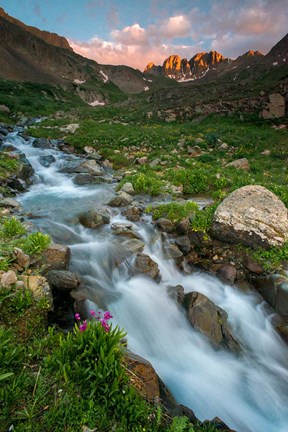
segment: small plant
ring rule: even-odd
[[[25,228],[20,221],[19,221],[14,217],[12,217],[5,220],[4,221],[2,227],[2,236],[7,239],[10,239],[17,236],[21,236],[26,233],[26,229]]]
[[[176,202],[172,202],[165,204],[161,204],[155,207],[149,206],[145,209],[147,213],[152,213],[153,219],[166,218],[170,220],[175,223],[179,223],[183,219],[190,216],[194,215],[197,210],[199,209],[198,204],[192,201],[188,201],[184,204]]]
[[[282,247],[278,247],[274,246],[267,250],[265,249],[258,249],[252,253],[253,258],[260,262],[263,266],[265,270],[269,270],[275,268],[279,266],[284,262],[288,262],[288,242],[286,242]]]
[[[51,241],[51,239],[49,235],[41,233],[42,232],[36,232],[29,235],[28,235],[23,244],[23,249],[27,254],[31,255],[38,254],[42,252],[50,245]]]

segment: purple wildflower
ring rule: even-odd
[[[94,310],[90,310],[90,314],[93,318],[94,317],[96,316],[96,312]]]
[[[112,318],[113,318],[113,317],[109,311],[106,311],[104,314],[104,320],[108,320]]]
[[[109,325],[105,319],[101,319],[100,321],[103,328],[104,328],[105,332],[108,332],[110,330],[110,326]]]
[[[75,319],[79,321],[80,319],[81,321],[81,318],[79,313],[77,313],[73,316],[75,316]]]
[[[84,321],[83,322],[79,327],[79,330],[82,332],[86,330],[87,328],[87,321],[86,320]]]

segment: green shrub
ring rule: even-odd
[[[23,249],[27,254],[31,255],[38,254],[42,252],[51,244],[51,239],[49,235],[41,233],[42,232],[35,232],[29,235],[28,235],[23,244]]]
[[[10,239],[13,237],[20,236],[24,234],[25,234],[26,230],[25,228],[19,220],[14,217],[10,217],[12,218],[5,219],[2,225],[1,235],[6,239]]]
[[[166,218],[170,220],[175,223],[179,223],[183,219],[190,216],[195,214],[195,212],[199,209],[198,204],[192,201],[187,201],[186,203],[170,202],[166,204],[161,204],[155,207],[149,206],[145,209],[147,213],[152,213],[153,219]]]
[[[284,262],[288,262],[288,242],[286,242],[282,247],[278,247],[274,246],[267,250],[258,248],[257,250],[252,252],[252,254],[253,258],[260,262],[263,266],[265,270],[274,269]]]

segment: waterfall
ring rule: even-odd
[[[149,218],[133,224],[133,228],[145,243],[144,253],[148,254],[159,266],[162,277],[161,283],[157,283],[143,276],[131,276],[127,270],[130,258],[120,267],[115,265],[115,256],[121,248],[121,238],[112,233],[111,224],[128,221],[117,210],[113,211],[110,223],[95,230],[86,229],[78,223],[77,215],[82,211],[107,203],[114,193],[114,186],[110,184],[82,186],[75,185],[71,177],[58,171],[70,160],[77,160],[77,156],[67,155],[57,150],[32,148],[32,140],[26,141],[15,133],[7,136],[7,140],[27,156],[35,171],[35,180],[29,191],[18,197],[25,211],[40,217],[32,221],[41,229],[50,234],[55,241],[68,245],[71,249],[71,270],[78,273],[81,279],[81,288],[88,294],[89,304],[109,309],[114,316],[113,321],[126,331],[129,349],[149,360],[177,401],[190,407],[201,420],[218,416],[231,427],[240,432],[287,432],[288,418],[287,398],[288,392],[288,349],[273,328],[271,322],[272,316],[258,296],[251,292],[243,292],[204,273],[185,274],[180,272],[172,260],[165,259],[162,250],[162,238],[152,226]],[[224,350],[214,350],[206,338],[192,328],[183,310],[168,294],[168,287],[181,284],[186,292],[196,291],[204,294],[228,313],[228,321],[233,333],[241,343],[242,351],[237,355]],[[56,161],[46,168],[41,165],[39,157],[52,154]]]

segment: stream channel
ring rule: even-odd
[[[288,348],[276,333],[271,323],[272,315],[267,312],[263,302],[253,292],[243,292],[204,273],[183,274],[172,260],[164,259],[161,235],[154,227],[149,216],[133,224],[133,229],[145,243],[144,253],[158,263],[162,277],[160,284],[142,276],[128,276],[129,258],[120,266],[115,265],[115,257],[123,245],[123,237],[114,235],[110,224],[128,222],[121,214],[119,209],[114,209],[110,223],[94,230],[85,228],[78,221],[79,213],[107,203],[115,194],[115,184],[102,183],[98,185],[80,186],[74,184],[72,175],[60,173],[60,169],[77,157],[57,150],[32,148],[33,139],[26,141],[14,131],[5,140],[25,154],[35,170],[34,181],[28,192],[17,197],[25,211],[39,217],[32,220],[38,229],[50,234],[55,242],[68,245],[71,249],[70,270],[78,274],[81,280],[80,288],[88,298],[87,309],[108,309],[113,315],[113,325],[117,324],[127,332],[128,349],[150,361],[158,374],[178,402],[190,407],[201,420],[219,417],[232,428],[240,432],[288,432]],[[183,311],[168,294],[168,286],[182,285],[186,292],[197,291],[204,294],[228,313],[228,321],[233,332],[242,346],[241,354],[237,355],[224,350],[214,350],[207,339],[192,328]],[[47,168],[40,163],[39,157],[52,154],[56,160]]]

